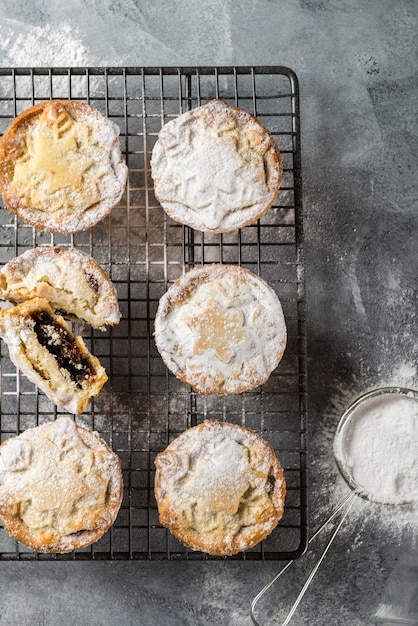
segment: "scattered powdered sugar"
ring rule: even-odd
[[[233,439],[223,439],[215,435],[212,440],[206,443],[206,453],[201,457],[199,449],[195,456],[193,480],[189,480],[185,486],[186,497],[192,497],[199,501],[200,505],[210,510],[215,500],[215,510],[220,506],[230,514],[237,512],[240,499],[248,487],[248,480],[246,476],[248,469],[248,454],[246,448]],[[217,503],[217,494],[221,496],[221,502]],[[233,467],[233,473],[230,472]]]
[[[20,23],[15,26],[12,20],[6,20],[0,26],[0,50],[5,59],[3,66],[28,67],[74,67],[92,65],[90,53],[83,44],[77,26],[65,22],[56,26],[49,24],[42,26],[26,26]],[[21,33],[16,36],[16,32]]]
[[[2,60],[1,65],[5,67],[88,67],[97,65],[97,61],[90,51],[84,44],[78,27],[71,22],[62,22],[54,25],[48,24],[36,26],[8,18],[2,18],[0,13],[0,56]],[[53,77],[50,87],[52,92],[45,86],[42,91],[42,97],[50,96],[56,99],[62,98],[67,100],[69,91],[68,75],[58,76]],[[73,99],[86,97],[88,86],[86,76],[79,76],[71,85],[71,95]],[[13,97],[14,86],[12,81],[4,80],[1,85],[1,96],[5,98]],[[32,81],[30,75],[25,82],[25,77],[20,77],[19,90],[25,88],[28,98],[32,97]],[[93,77],[89,87],[97,89],[98,85]]]

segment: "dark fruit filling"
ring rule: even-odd
[[[94,370],[90,362],[89,358],[82,353],[75,340],[67,330],[45,311],[37,311],[30,316],[34,323],[34,330],[37,336],[39,343],[47,349],[55,358],[60,368],[63,368],[68,371],[72,380],[81,388],[83,383],[92,375],[94,374]]]
[[[99,292],[99,284],[95,276],[87,272],[85,272],[86,279],[89,284],[91,287],[95,292]]]
[[[268,475],[266,488],[267,486],[267,491],[268,495],[271,495],[274,491],[275,484],[276,480],[274,476],[272,475]]]

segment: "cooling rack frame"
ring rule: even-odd
[[[185,548],[160,526],[152,487],[155,455],[183,430],[207,418],[226,420],[252,428],[272,443],[284,467],[287,485],[285,516],[271,536],[252,549],[228,560],[293,559],[304,553],[308,539],[307,392],[306,311],[303,238],[300,108],[299,84],[295,73],[287,67],[226,67],[36,68],[0,68],[0,134],[16,115],[33,104],[54,98],[81,100],[93,105],[119,124],[121,146],[129,168],[129,182],[123,199],[107,218],[92,229],[67,236],[42,233],[20,221],[1,205],[0,264],[35,246],[77,247],[90,254],[104,267],[116,285],[123,317],[120,324],[104,333],[78,328],[91,351],[101,360],[109,375],[109,383],[76,421],[94,429],[118,452],[122,462],[125,486],[121,511],[112,529],[94,546],[64,555],[46,555],[33,552],[11,540],[0,525],[0,560],[220,560]],[[289,342],[282,362],[266,384],[256,390],[232,397],[201,397],[174,378],[163,365],[153,342],[153,320],[159,298],[180,273],[207,262],[231,263],[244,266],[266,279],[281,298],[288,327]],[[176,223],[166,216],[153,195],[149,158],[160,127],[170,119],[215,97],[256,115],[276,137],[284,162],[283,184],[273,207],[256,223],[232,234],[207,235]],[[10,364],[7,348],[2,341],[0,369],[1,397],[0,433],[2,440],[63,414]]]

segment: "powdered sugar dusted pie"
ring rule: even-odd
[[[2,298],[17,303],[39,296],[47,299],[53,308],[88,322],[93,327],[103,329],[108,325],[118,324],[121,315],[119,309],[116,290],[110,278],[93,258],[81,251],[74,248],[64,250],[57,247],[38,247],[24,253],[8,262],[0,271],[0,293]]]
[[[283,470],[272,447],[255,432],[240,426],[214,420],[207,420],[198,426],[187,430],[169,444],[167,448],[156,456],[155,492],[161,524],[167,528],[188,547],[218,556],[231,555],[251,548],[270,534],[277,525],[283,514],[286,487]]]
[[[90,397],[97,395],[107,379],[105,371],[97,358],[89,353],[81,337],[74,336],[61,316],[57,315],[44,298],[35,298],[0,312],[0,335],[8,346],[10,359],[27,377],[43,391],[53,403],[73,413],[82,413]]]
[[[114,523],[121,504],[123,488],[120,459],[95,432],[75,424],[70,418],[61,418],[53,422],[29,429],[17,437],[4,441],[0,447],[0,519],[10,536],[27,546],[39,552],[56,552],[63,553],[85,547],[98,540]]]
[[[200,393],[209,394],[235,394],[263,384],[281,360],[286,344],[286,327],[281,304],[276,294],[266,282],[248,270],[236,266],[213,264],[194,269],[178,279],[160,299],[155,321],[155,337],[156,345],[167,367],[181,380]]]
[[[46,231],[66,234],[89,228],[105,217],[121,198],[127,178],[127,168],[121,156],[118,126],[99,112],[82,102],[55,100],[35,105],[23,112],[12,122],[0,141],[0,191],[7,207],[30,225]]]
[[[178,221],[200,231],[223,232],[232,231],[254,222],[266,212],[275,200],[280,186],[282,170],[281,156],[275,140],[260,121],[243,110],[230,106],[220,100],[212,100],[207,104],[180,115],[163,126],[153,150],[151,165],[155,188],[155,195],[169,216]]]

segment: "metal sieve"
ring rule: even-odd
[[[367,500],[386,505],[393,505],[393,502],[386,502],[378,498],[364,486],[359,484],[354,477],[353,470],[349,462],[349,453],[350,439],[353,425],[359,409],[366,407],[377,399],[386,396],[402,396],[414,399],[418,402],[418,390],[392,386],[374,389],[358,397],[343,413],[339,419],[334,438],[333,450],[338,469],[350,489],[350,493],[340,501],[331,513],[315,532],[309,540],[308,545],[320,534],[337,515],[341,512],[341,518],[331,535],[325,547],[281,626],[287,626],[292,618],[303,597],[348,514],[357,496]],[[254,626],[261,626],[255,617],[254,610],[258,601],[278,579],[290,567],[294,560],[288,562],[280,572],[256,595],[251,604],[250,614]],[[395,506],[411,503],[411,499],[405,498],[401,502],[397,502]]]
[[[359,409],[369,406],[371,411],[372,403],[385,396],[403,396],[412,400],[418,400],[418,391],[402,387],[383,387],[368,392],[364,394],[351,404],[342,415],[338,423],[334,439],[334,455],[339,471],[351,490],[364,499],[376,502],[382,504],[407,504],[413,502],[412,493],[410,498],[405,497],[400,501],[393,502],[387,499],[383,499],[372,492],[366,486],[359,484],[353,474],[353,470],[349,461],[349,451],[351,435],[354,425]]]

